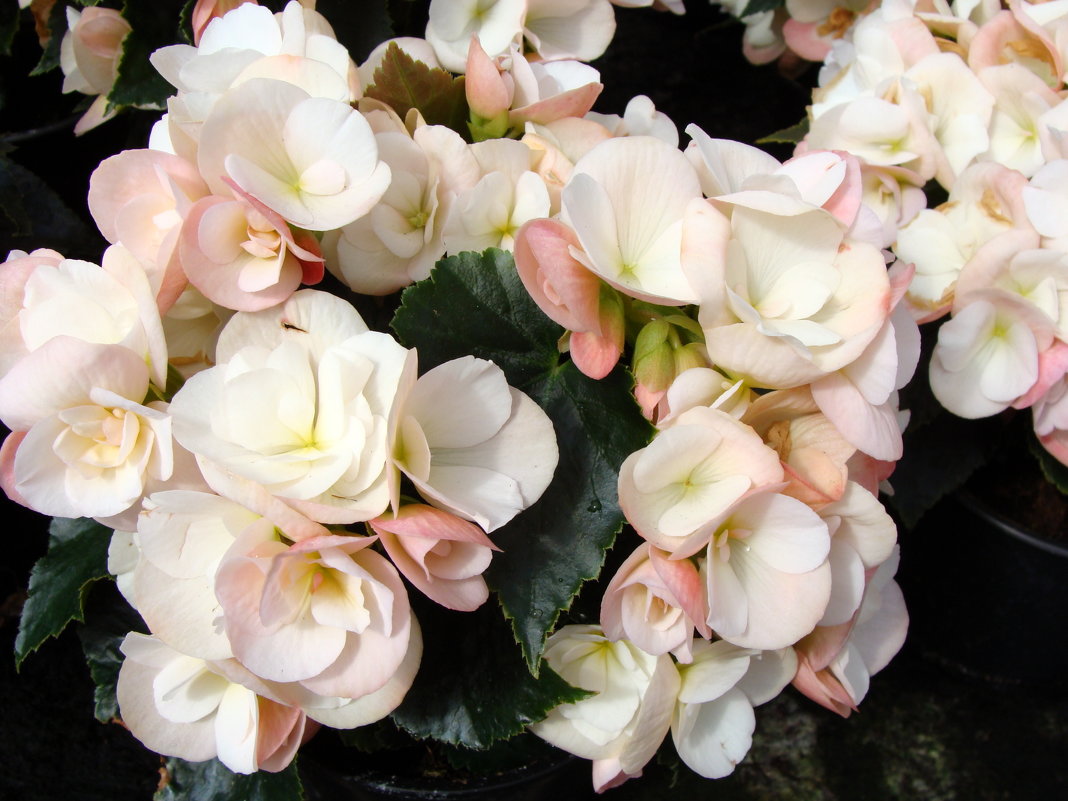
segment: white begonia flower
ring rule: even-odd
[[[9,436],[2,453],[5,487],[41,514],[70,518],[85,517],[105,518],[123,513],[141,500],[147,480],[169,478],[173,468],[171,420],[161,408],[141,405],[149,387],[149,375],[142,356],[120,345],[91,343],[67,336],[55,336],[17,363],[0,381],[0,420],[15,433]]]
[[[883,256],[873,245],[861,242],[846,243],[844,227],[829,213],[820,209],[787,217],[738,206],[730,213],[731,239],[716,253],[702,253],[686,267],[702,285],[702,301],[699,319],[704,330],[709,357],[714,365],[759,387],[786,388],[810,382],[847,365],[858,357],[878,333],[889,312],[890,289]]]
[[[189,450],[221,469],[257,483],[314,519],[326,522],[353,522],[370,519],[382,513],[390,502],[387,484],[388,420],[405,362],[415,356],[387,335],[371,332],[348,302],[322,292],[302,289],[281,306],[261,312],[236,314],[222,331],[217,349],[218,365],[192,376],[171,401],[177,439]]]
[[[690,202],[702,196],[696,171],[680,151],[659,139],[647,135],[609,139],[595,146],[576,163],[562,194],[561,220],[575,230],[584,251],[572,254],[598,276],[627,295],[651,302],[680,305],[697,301],[697,296],[682,270],[683,215]]]
[[[471,149],[481,168],[483,175],[473,187],[462,192],[453,202],[444,230],[446,252],[451,255],[464,251],[481,251],[492,246],[511,251],[514,245],[514,235],[525,222],[548,216],[550,208],[549,192],[541,176],[531,170],[536,154],[524,143],[507,139],[493,139],[474,144]]]
[[[778,695],[792,677],[797,665],[792,649],[764,652],[741,648],[724,641],[695,640],[693,647],[693,662],[678,665],[681,680],[678,699],[672,722],[672,738],[680,758],[695,772],[707,778],[721,778],[730,774],[749,751],[755,726],[754,707]]]
[[[654,754],[668,731],[679,687],[679,675],[670,655],[651,656],[625,640],[610,642],[596,625],[568,625],[549,636],[544,653],[545,660],[566,682],[596,694],[579,702],[558,706],[543,720],[529,727],[539,737],[573,754],[594,761],[595,789],[603,789],[605,783],[619,776],[635,776]]]
[[[677,125],[665,114],[657,110],[652,100],[647,95],[636,95],[628,101],[623,116],[612,114],[606,114],[590,111],[584,116],[588,120],[600,124],[612,133],[614,137],[635,136],[654,136],[675,148],[679,143],[679,135]]]
[[[311,96],[301,88],[279,81],[255,78],[228,92],[216,104],[203,126],[198,154],[199,169],[214,194],[230,194],[224,179],[228,175],[237,185],[292,224],[302,228],[323,231],[347,225],[368,212],[383,195],[390,183],[390,168],[379,159],[374,135],[365,119],[346,103]]]
[[[827,525],[807,505],[793,498],[771,492],[753,494],[733,507],[711,534],[704,567],[709,605],[708,625],[723,639],[743,647],[771,650],[790,646],[812,630],[823,616],[829,602],[831,589],[831,568],[826,559],[831,545]]]
[[[130,572],[128,600],[143,618],[155,636],[168,645],[190,656],[208,660],[230,658],[232,650],[222,625],[222,610],[214,590],[215,575],[223,556],[244,529],[259,519],[259,515],[230,500],[204,492],[169,490],[155,493],[145,499],[143,512],[138,518],[134,542],[136,561]]]
[[[523,30],[524,37],[542,59],[549,61],[561,59],[576,59],[583,62],[590,62],[603,55],[614,34],[616,25],[614,11],[609,0],[528,0]]]
[[[951,319],[941,326],[930,365],[930,385],[935,396],[944,407],[958,416],[970,419],[986,417],[1000,412],[1031,389],[1038,378],[1038,353],[1049,347],[1053,338],[1053,323],[1046,315],[1027,301],[999,290],[983,290],[969,293]]]
[[[419,492],[428,502],[465,519],[476,522],[489,533],[498,528],[540,498],[554,475],[559,455],[552,423],[539,406],[525,394],[509,386],[502,371],[494,363],[468,356],[436,366],[413,383],[410,372],[400,390],[392,427],[393,459],[397,467],[411,478]],[[393,506],[398,509],[397,486],[393,487]]]
[[[749,492],[782,482],[783,472],[778,456],[752,429],[721,410],[697,407],[682,413],[668,429],[661,431],[647,447],[632,454],[621,465],[618,484],[620,504],[628,520],[643,538],[677,558],[691,556],[704,548],[713,532],[708,528]]]
[[[417,129],[412,137],[396,130],[376,134],[381,159],[390,167],[392,179],[384,195],[368,214],[324,238],[324,247],[335,250],[337,258],[328,260],[327,267],[356,292],[377,295],[387,294],[428,276],[435,262],[445,254],[444,227],[458,191],[470,187],[479,169],[475,156],[457,134],[442,126],[428,126]]]
[[[0,372],[12,366],[17,359],[41,347],[54,337],[62,335],[98,344],[119,344],[141,356],[150,367],[152,380],[161,388],[165,385],[167,366],[167,348],[156,300],[145,271],[129,251],[120,245],[113,245],[105,251],[102,266],[79,260],[68,259],[46,260],[36,257],[25,276],[3,286],[5,300],[3,312],[8,341],[0,366]]]
[[[978,77],[996,100],[990,124],[990,149],[979,156],[980,160],[995,162],[1030,177],[1055,153],[1051,130],[1063,131],[1068,128],[1068,105],[1034,73],[1019,64],[1012,63],[981,69]]]
[[[130,632],[120,646],[125,658],[118,677],[117,696],[123,722],[144,745],[159,753],[192,761],[202,761],[216,757],[233,772],[247,774],[262,770],[278,772],[290,763],[304,737],[306,715],[302,710],[282,704],[232,680],[220,664],[190,657],[173,649],[153,637]]]
[[[472,35],[477,36],[482,47],[491,58],[505,53],[513,42],[517,42],[522,35],[523,22],[527,9],[527,0],[431,0],[425,38],[433,48],[441,65],[452,72],[461,73],[466,71],[467,53]]]

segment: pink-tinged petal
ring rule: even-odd
[[[1052,345],[1038,354],[1038,377],[1031,389],[1011,404],[1013,408],[1022,409],[1031,407],[1035,402],[1044,397],[1051,387],[1062,379],[1068,371],[1068,344],[1059,340],[1055,340]]]
[[[440,575],[428,569],[422,551],[440,547],[430,540],[419,538],[413,543],[387,532],[379,534],[381,541],[394,565],[419,591],[441,606],[458,611],[474,611],[488,599],[488,588],[481,574],[490,561],[488,549],[462,544],[451,546],[446,542],[444,546],[449,548],[449,556],[454,557],[460,551],[469,552],[469,557],[463,560],[468,564],[480,567],[478,571],[466,570],[477,574],[454,578]],[[422,556],[422,559],[413,558],[413,554]]]
[[[599,331],[598,312],[601,281],[571,254],[571,248],[579,247],[577,235],[567,226],[557,220],[539,219],[525,223],[515,235],[515,260],[518,273],[526,289],[542,311],[554,321],[571,331]]]
[[[412,617],[407,652],[389,680],[379,689],[336,707],[305,707],[309,717],[332,728],[350,729],[376,722],[392,712],[403,700],[417,673],[421,660],[423,645],[421,630],[416,619]]]
[[[709,638],[711,634],[706,621],[708,609],[708,603],[706,599],[706,591],[695,565],[687,560],[670,560],[662,550],[649,546],[649,560],[657,574],[671,592],[678,604],[694,624],[702,637]]]
[[[395,516],[382,516],[369,522],[377,533],[387,532],[403,536],[477,544],[495,551],[501,551],[478,526],[442,510],[422,504],[405,504]]]
[[[29,504],[17,489],[14,468],[14,461],[19,446],[25,437],[27,432],[10,432],[0,447],[0,486],[10,500],[29,508]]]
[[[515,126],[524,124],[528,122],[543,125],[565,118],[582,117],[591,110],[596,100],[603,90],[603,83],[589,83],[584,85],[510,111],[508,120]]]
[[[680,758],[695,772],[707,778],[721,778],[730,774],[747,753],[752,743],[752,735],[755,728],[755,717],[752,706],[743,692],[732,688],[720,698],[705,703],[681,705],[672,724],[673,741]]]
[[[472,35],[468,48],[464,87],[468,104],[472,112],[487,120],[492,120],[509,109],[512,101],[512,93],[502,76],[495,61],[488,56],[482,47],[477,35]]]
[[[278,772],[286,768],[292,761],[299,747],[305,740],[305,733],[307,718],[302,710],[277,703],[262,697],[258,699],[259,705],[258,734],[256,750],[256,759],[259,769],[270,772]]]
[[[641,771],[635,774],[629,774],[620,768],[620,761],[618,757],[608,757],[610,758],[594,759],[591,763],[591,770],[593,789],[598,793],[620,786],[631,778],[636,778],[641,775]]]
[[[827,375],[811,384],[812,396],[819,405],[820,409],[849,442],[865,453],[875,458],[888,461],[895,461],[901,457],[903,445],[895,408],[889,403],[873,405],[865,399],[862,393],[846,374],[840,371]]]
[[[683,272],[700,299],[702,306],[709,305],[716,314],[715,310],[726,306],[724,275],[728,242],[731,236],[730,222],[724,213],[703,198],[694,198],[687,206],[683,220],[681,251],[681,261]],[[717,318],[710,317],[706,325],[714,324]]]
[[[828,669],[816,670],[802,658],[793,681],[794,687],[805,696],[831,711],[847,719],[857,707],[851,696]]]
[[[569,339],[571,356],[577,368],[585,375],[596,380],[606,377],[618,362],[623,350],[623,337],[608,337],[589,331],[573,333]]]

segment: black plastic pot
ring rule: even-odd
[[[1048,539],[1011,522],[968,491],[961,491],[944,499],[930,511],[913,531],[902,533],[902,562],[898,576],[910,614],[909,639],[924,655],[965,674],[1007,684],[1062,684],[1068,668],[1068,545]]]
[[[301,757],[301,773],[308,801],[553,801],[591,798],[589,763],[561,752],[556,756],[494,773],[462,775],[413,775],[395,770],[358,765],[351,771],[339,771],[337,765],[327,765]]]

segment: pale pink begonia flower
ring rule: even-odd
[[[452,255],[464,251],[481,251],[491,247],[513,250],[515,233],[527,221],[548,216],[550,203],[548,190],[540,175],[532,170],[536,154],[523,143],[508,139],[493,139],[474,144],[470,147],[481,168],[482,175],[475,185],[459,193],[452,205],[448,218],[444,224],[444,237],[447,254]]]
[[[713,368],[703,367],[693,367],[678,374],[659,403],[659,414],[656,424],[661,430],[673,424],[683,413],[692,408],[702,406],[718,409],[737,419],[743,417],[754,398],[754,393],[743,381],[733,379]]]
[[[822,62],[831,49],[831,42],[842,37],[858,16],[867,11],[872,4],[871,0],[846,0],[840,4],[837,0],[787,0],[786,7],[789,17],[783,25],[783,36],[787,47],[808,61]]]
[[[798,658],[798,670],[793,682],[796,688],[811,699],[846,718],[866,696],[871,676],[884,668],[903,645],[908,627],[908,616],[901,590],[892,578],[897,569],[899,557],[896,545],[890,556],[875,569],[870,569],[861,605],[851,621],[838,626],[817,628],[795,647]]]
[[[89,342],[121,345],[140,355],[151,370],[151,378],[159,388],[165,385],[167,366],[167,347],[157,306],[148,278],[139,262],[121,245],[112,245],[105,253],[101,266],[80,260],[58,259],[48,253],[13,261],[0,284],[3,300],[2,309],[6,348],[0,367],[8,369],[19,359],[42,346],[56,336],[64,335]]]
[[[788,390],[777,390],[757,397],[742,416],[742,421],[753,428],[779,456],[787,483],[780,491],[815,508],[842,498],[848,477],[848,462],[856,448],[844,439],[841,433],[819,408],[807,387]]]
[[[433,265],[445,254],[444,227],[457,194],[473,186],[480,173],[475,156],[457,134],[442,126],[425,126],[417,129],[412,136],[400,131],[389,131],[376,134],[380,158],[389,166],[392,178],[380,201],[364,217],[324,236],[324,249],[337,255],[327,261],[328,268],[356,292],[377,295],[387,294],[428,276]]]
[[[505,53],[511,45],[521,39],[528,0],[431,0],[427,27],[425,33],[426,39],[432,46],[439,61],[444,68],[456,73],[463,73],[466,66],[469,44],[473,36],[477,37],[482,47],[491,58]]]
[[[989,416],[1000,412],[1030,390],[1039,377],[1038,357],[1053,341],[1054,325],[1047,315],[1027,301],[1002,290],[989,289],[971,292],[958,300],[959,307],[952,318],[941,326],[930,366],[930,384],[934,395],[945,408],[958,416],[972,419]]]
[[[627,640],[649,654],[657,655],[673,652],[681,662],[690,662],[694,628],[706,639],[712,635],[705,620],[708,613],[703,586],[696,565],[688,559],[670,560],[667,553],[645,542],[631,554],[618,569],[604,592],[601,605],[600,622],[606,636],[612,640]]]
[[[591,378],[599,379],[608,375],[618,361],[624,346],[624,325],[622,305],[615,302],[605,302],[606,294],[614,291],[602,285],[601,280],[573,255],[572,250],[580,248],[577,237],[571,229],[556,220],[540,219],[525,223],[517,233],[514,254],[518,274],[529,294],[547,316],[571,332],[568,340],[572,358],[579,370]]]
[[[385,687],[408,653],[412,621],[406,590],[397,572],[387,559],[368,547],[377,538],[328,534],[288,545],[266,519],[248,526],[234,541],[215,574],[215,592],[222,607],[223,620],[235,657],[255,675],[274,682],[295,682],[314,693],[324,696],[358,699]]]
[[[558,630],[547,640],[544,657],[553,670],[570,684],[592,692],[592,696],[576,703],[558,706],[543,720],[529,727],[535,734],[557,747],[593,762],[593,786],[599,792],[641,775],[642,768],[653,756],[669,730],[680,683],[678,672],[670,655],[652,656],[626,640],[610,641],[596,625],[569,625]]]
[[[1010,9],[1004,9],[982,24],[968,45],[968,66],[977,73],[987,67],[1016,62],[1030,71],[1055,90],[1061,87],[1064,71],[1062,55],[1049,34],[1016,4]]]
[[[149,476],[166,480],[173,469],[170,416],[159,407],[141,405],[149,388],[149,373],[142,357],[122,345],[91,343],[65,335],[54,336],[21,360],[0,381],[0,419],[12,431],[0,452],[3,465],[0,473],[9,496],[41,513],[61,517],[107,517],[121,513],[140,502]]]
[[[539,499],[552,479],[560,454],[551,420],[531,398],[508,384],[503,372],[491,362],[469,356],[442,363],[415,380],[414,359],[409,362],[400,383],[390,420],[390,444],[394,468],[389,474],[392,507],[399,509],[398,469],[411,479],[421,496],[430,504],[481,526],[487,532],[495,531]]]
[[[823,616],[830,599],[832,574],[829,562],[830,538],[827,526],[813,510],[799,500],[771,491],[754,493],[741,500],[711,525],[703,568],[709,605],[708,624],[721,638],[742,647],[772,650],[789,646],[811,631]]]
[[[118,678],[117,696],[123,723],[147,747],[161,754],[198,762],[216,757],[233,772],[247,774],[262,770],[277,772],[289,765],[302,741],[313,729],[302,709],[280,703],[232,680],[221,669],[219,664],[188,656],[149,636],[130,632],[120,646],[125,656]]]
[[[562,191],[570,177],[576,162],[597,144],[611,137],[611,133],[603,125],[586,118],[565,118],[543,125],[528,122],[525,127],[526,132],[521,139],[536,155],[535,170],[542,178],[550,194],[550,217],[559,214]]]
[[[694,659],[692,663],[678,666],[681,682],[672,724],[672,739],[680,757],[693,771],[706,778],[721,778],[730,774],[748,752],[755,727],[753,708],[777,696],[789,682],[796,669],[796,660],[791,649],[762,652],[738,647],[721,640],[712,643],[703,640],[694,642]]]
[[[238,311],[257,311],[280,303],[292,294],[301,283],[314,284],[321,280],[324,269],[318,241],[305,231],[292,231],[282,217],[233,184],[233,197],[209,196],[197,201],[189,210],[183,223],[179,240],[179,254],[182,268],[191,283],[210,301]]]
[[[650,302],[682,306],[698,299],[682,269],[683,216],[690,202],[702,196],[696,171],[681,152],[661,140],[647,136],[630,136],[606,140],[589,151],[575,166],[568,184],[563,188],[560,220],[574,229],[583,248],[573,254],[598,276],[627,295]]]
[[[1052,384],[1042,397],[1035,401],[1032,407],[1035,433],[1043,447],[1064,465],[1068,467],[1068,365],[1065,366],[1066,373],[1059,380]],[[1068,352],[1062,354],[1062,361],[1068,362]],[[1068,347],[1061,350],[1068,351]]]
[[[1061,156],[1055,137],[1068,128],[1068,104],[1036,74],[1017,62],[983,68],[977,76],[996,100],[990,124],[990,148],[978,157],[980,161],[991,161],[1019,171],[1026,177],[1034,175],[1047,160]]]
[[[60,44],[60,66],[64,76],[62,91],[66,93],[74,91],[97,96],[76,125],[74,131],[77,136],[113,117],[117,109],[108,110],[107,96],[114,85],[122,52],[122,42],[132,28],[118,10],[101,7],[91,7],[80,10],[66,6],[67,30]]]
[[[703,193],[708,199],[740,191],[750,176],[771,174],[781,166],[779,161],[763,150],[740,142],[712,137],[695,124],[691,124],[684,130],[691,140],[684,153],[697,170]]]
[[[56,268],[64,261],[64,257],[54,250],[41,248],[29,253],[18,250],[11,251],[0,267],[0,378],[29,350],[23,338],[20,316],[23,306],[26,282],[39,266]]]
[[[1063,252],[1068,252],[1068,175],[1068,160],[1061,158],[1049,161],[1041,167],[1021,191],[1022,200],[1028,221],[1042,237],[1042,247]]]
[[[699,320],[705,333],[705,343],[711,363],[756,386],[786,388],[811,382],[854,361],[874,339],[890,311],[890,289],[882,253],[869,243],[845,241],[845,230],[831,214],[821,209],[785,216],[738,206],[731,211],[729,243],[720,232],[710,247],[696,249],[696,256],[686,262],[687,273],[702,288]]]
[[[524,38],[541,60],[550,61],[572,59],[584,62],[593,61],[603,55],[615,32],[616,24],[612,4],[606,0],[528,0],[523,29]]]
[[[208,195],[208,189],[194,164],[171,154],[146,149],[124,151],[101,162],[90,177],[88,207],[101,233],[111,244],[120,243],[130,251],[145,268],[156,295],[161,313],[165,313],[185,287],[185,277],[175,255],[182,221],[195,201]]]
[[[163,319],[163,327],[168,346],[169,362],[185,379],[215,363],[215,344],[222,327],[234,312],[209,301],[194,286],[187,286],[167,312]]]
[[[300,88],[281,81],[253,78],[222,96],[204,123],[198,153],[198,167],[214,194],[228,195],[227,178],[294,226],[319,231],[341,227],[368,213],[390,185],[390,168],[379,159],[374,135],[364,118],[347,104],[331,99],[313,97]]]
[[[315,520],[334,523],[368,520],[384,512],[390,499],[387,483],[388,421],[404,366],[412,355],[389,336],[369,331],[352,306],[344,300],[316,290],[300,290],[279,306],[259,312],[238,312],[222,330],[216,351],[218,364],[191,377],[175,395],[171,405],[177,440],[203,460],[257,485]],[[213,481],[213,487],[223,495],[231,494]]]
[[[395,566],[418,590],[435,602],[450,609],[461,611],[474,611],[488,599],[488,588],[482,575],[492,559],[492,551],[499,550],[479,527],[445,511],[421,504],[404,504],[395,515],[384,515],[369,522]]]
[[[922,188],[922,180],[914,172],[897,167],[880,167],[866,164],[861,164],[862,203],[854,229],[854,235],[872,243],[881,248],[888,248],[896,242],[899,231],[926,208],[927,200]]]
[[[998,164],[984,163],[972,165],[960,175],[950,191],[948,201],[938,209],[925,209],[899,231],[894,251],[900,260],[914,264],[916,269],[906,297],[918,322],[924,322],[939,318],[952,307],[957,279],[965,265],[982,252],[983,247],[1000,235],[1015,231],[1034,232],[1027,220],[1022,194],[1027,182],[1021,173]]]
[[[670,427],[660,432],[648,446],[630,455],[621,466],[618,480],[620,504],[627,519],[646,540],[677,558],[689,557],[704,549],[714,532],[710,527],[747,494],[783,482],[783,472],[777,453],[765,445],[757,433],[723,411],[704,407],[695,407],[680,415]]]

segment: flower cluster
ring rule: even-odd
[[[421,372],[416,351],[364,323],[346,293],[384,297],[412,284],[431,285],[441,258],[493,248],[514,253],[515,287],[555,325],[549,351],[567,356],[583,387],[617,387],[647,437],[610,467],[629,550],[600,598],[600,625],[561,625],[532,656],[590,697],[543,711],[531,730],[553,744],[591,760],[598,791],[638,775],[670,730],[680,758],[703,777],[724,777],[748,751],[757,707],[791,684],[818,703],[847,716],[903,642],[908,619],[896,583],[896,529],[876,495],[903,452],[898,395],[919,359],[914,269],[897,229],[923,206],[922,180],[967,175],[955,149],[863,148],[827,89],[801,152],[788,162],[690,126],[684,151],[675,124],[639,95],[621,116],[592,113],[601,77],[584,62],[602,54],[615,28],[609,0],[431,1],[425,38],[385,41],[358,67],[313,3],[290,2],[277,14],[254,3],[198,2],[193,11],[194,42],[157,49],[150,61],[175,90],[147,148],[108,157],[91,176],[88,207],[109,247],[98,266],[45,250],[12,254],[0,272],[0,419],[13,431],[0,450],[0,483],[10,497],[47,515],[94,518],[114,529],[108,569],[152,633],[128,635],[116,693],[125,725],[152,750],[194,761],[216,757],[236,772],[281,771],[318,725],[353,729],[393,713],[416,681],[424,642],[408,596],[411,587],[447,609],[472,612],[490,597],[484,574],[497,547],[489,536],[539,501],[563,464],[550,416],[493,362],[470,353]],[[988,283],[1031,280],[1047,261],[1038,256]],[[892,92],[859,97],[906,114],[904,78]],[[1063,309],[1064,288],[1039,275],[1031,293]],[[982,186],[959,201],[974,217],[994,203]],[[1040,406],[1056,431],[1065,429],[1054,386]],[[1064,202],[1057,177],[1036,175],[1030,188]],[[1036,351],[1067,366],[1050,330]],[[893,130],[892,121],[860,109],[872,132]],[[554,606],[552,620],[567,609],[578,587]],[[973,134],[964,117],[945,136]],[[302,288],[338,279],[334,293]],[[1005,364],[1000,350],[982,363]]]
[[[1033,409],[1036,434],[1052,454],[1068,465],[1066,378],[1068,361],[1068,289],[1063,226],[1065,155],[1062,142],[1067,126],[1062,42],[1068,18],[1054,7],[1026,4],[977,3],[957,12],[937,4],[889,2],[864,18],[831,51],[811,108],[811,129],[801,148],[842,148],[860,157],[873,190],[895,200],[893,219],[900,226],[893,251],[917,269],[905,299],[915,318],[924,323],[951,315],[940,327],[928,378],[936,398],[950,411],[965,418],[987,417],[1010,407]],[[949,193],[945,203],[918,212],[902,199],[933,179]]]

